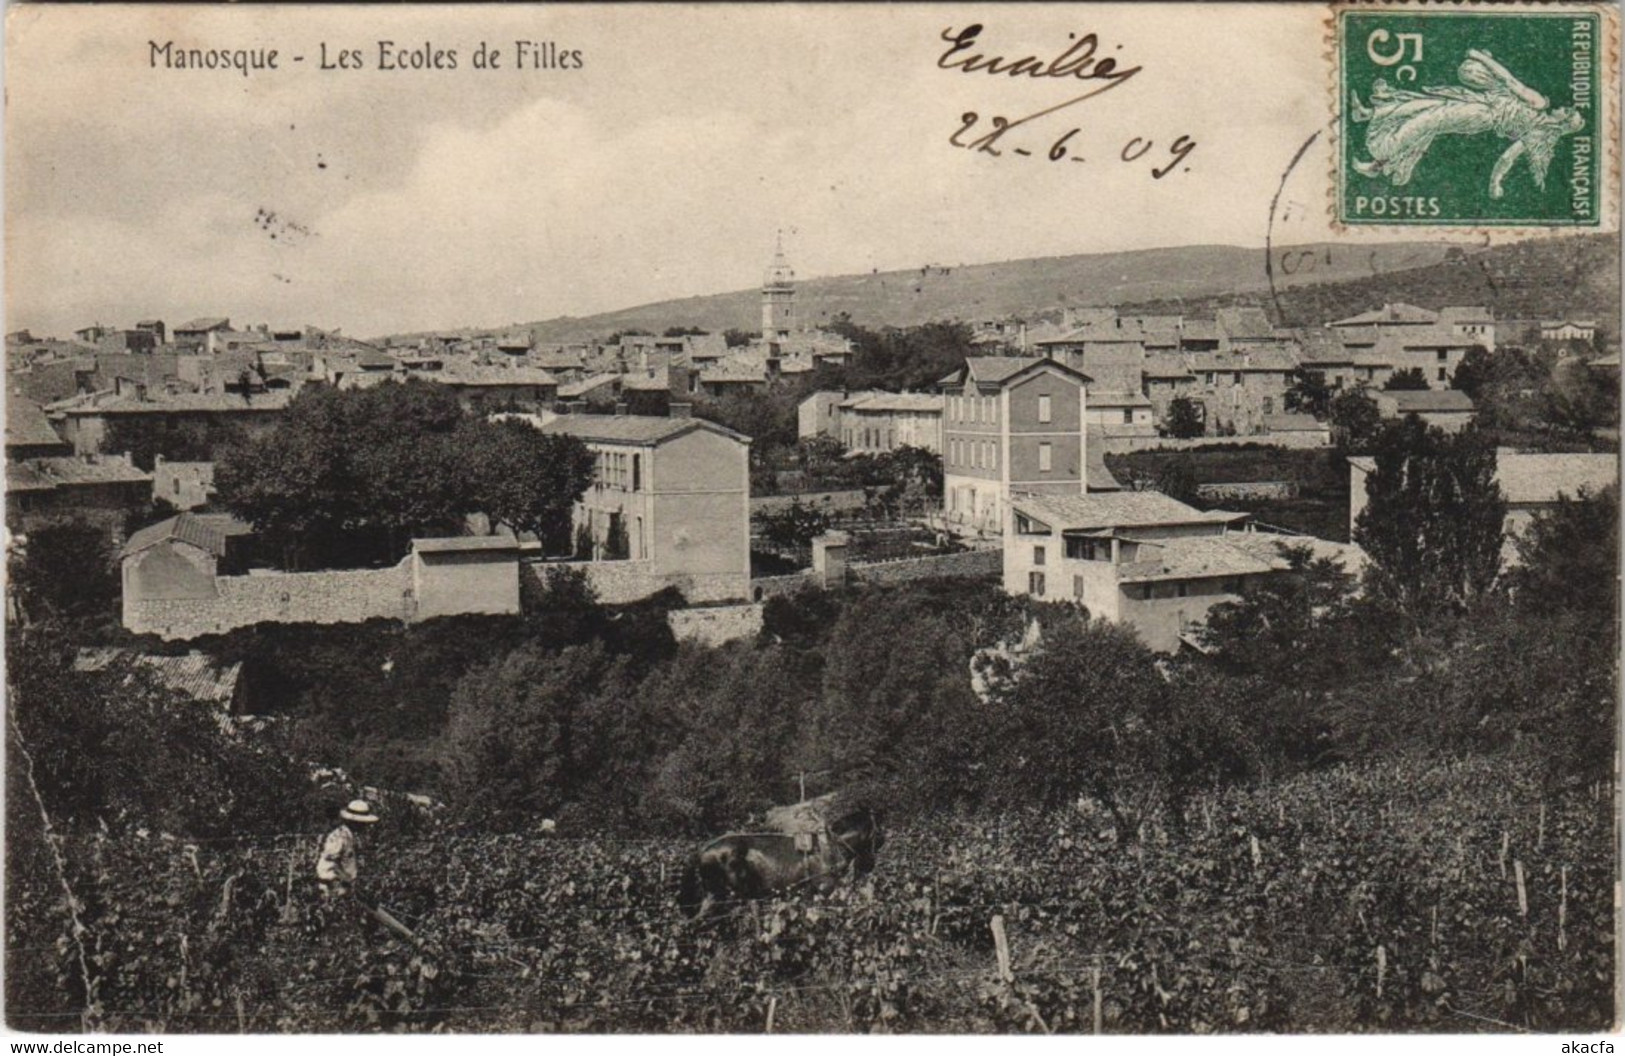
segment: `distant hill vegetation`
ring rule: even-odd
[[[910,270],[807,279],[797,282],[796,309],[809,325],[826,324],[842,312],[864,326],[911,326],[931,321],[1030,318],[1065,307],[1101,306],[1159,299],[1171,301],[1269,290],[1263,249],[1226,246],[1191,246],[1124,252],[1029,259],[977,265],[932,265]],[[568,317],[515,325],[509,329],[531,329],[542,344],[586,340],[632,329],[660,332],[673,327],[696,327],[717,333],[730,328],[751,331],[760,329],[760,291],[753,289],[654,303],[586,317]],[[1274,252],[1278,262],[1289,253],[1288,274],[1277,268],[1277,285],[1290,288],[1436,264],[1444,260],[1451,246],[1437,243],[1399,242],[1350,248],[1329,244],[1311,244]]]
[[[1497,319],[1593,318],[1611,332],[1620,316],[1620,247],[1615,235],[1583,235],[1530,240],[1485,249],[1422,265],[1330,282],[1289,286],[1272,296],[1267,289],[1240,291],[1192,299],[1153,298],[1122,305],[1140,311],[1180,311],[1200,318],[1219,307],[1244,304],[1264,306],[1280,326],[1315,326],[1399,301],[1434,309],[1447,305],[1473,305],[1490,307]]]
[[[1196,246],[1030,259],[975,265],[932,265],[910,270],[809,279],[797,283],[796,308],[804,323],[823,326],[844,312],[864,327],[911,326],[933,321],[1057,317],[1062,307],[1114,306],[1203,317],[1222,305],[1262,304],[1281,325],[1316,325],[1398,300],[1433,308],[1448,304],[1486,305],[1500,318],[1534,318],[1581,314],[1609,321],[1619,317],[1619,249],[1614,236],[1586,235],[1538,239],[1485,249],[1444,242],[1399,242],[1357,245],[1321,242],[1273,250],[1274,294],[1262,249],[1225,246]],[[543,344],[601,339],[615,332],[691,327],[714,332],[760,329],[760,292],[753,289],[653,303],[585,317],[563,317],[500,328],[508,331],[531,330]]]

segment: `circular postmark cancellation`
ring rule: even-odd
[[[1600,227],[1613,212],[1609,176],[1615,145],[1610,105],[1616,93],[1613,14],[1597,8],[1451,7],[1345,7],[1333,16],[1335,219],[1343,225],[1496,228]]]

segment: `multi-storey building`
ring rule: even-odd
[[[1045,600],[1080,603],[1092,616],[1127,624],[1155,651],[1175,651],[1217,603],[1236,600],[1248,581],[1289,572],[1290,564],[1283,546],[1307,546],[1315,556],[1340,560],[1346,572],[1357,573],[1364,559],[1358,548],[1316,539],[1240,530],[1249,515],[1216,510],[1199,511],[1161,493],[1148,491],[1064,496],[1016,493],[1011,500],[1011,526],[1003,541],[1005,591]]]
[[[944,476],[944,514],[949,524],[989,532],[1003,531],[1009,496],[1015,490],[1076,496],[1087,491],[1088,466],[1085,429],[1087,376],[1051,359],[1027,357],[972,357],[957,371],[940,382],[944,397],[942,444]]]
[[[644,563],[642,573],[679,587],[691,601],[748,597],[750,572],[749,515],[749,438],[704,419],[576,414],[557,417],[541,426],[543,433],[573,435],[584,442],[595,458],[594,480],[576,505],[573,526],[591,536],[594,558],[614,557]]]

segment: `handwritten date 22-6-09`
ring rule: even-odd
[[[997,147],[1004,135],[1021,126],[1114,89],[1142,71],[1142,66],[1121,66],[1115,57],[1097,55],[1101,47],[1097,34],[1068,34],[1069,45],[1058,55],[1046,61],[1031,55],[1013,59],[977,51],[983,26],[977,22],[957,31],[950,27],[939,35],[948,46],[938,58],[939,68],[970,74],[979,73],[1016,78],[1062,78],[1094,82],[1088,91],[1013,120],[998,114],[989,117],[986,126],[979,127],[983,116],[971,110],[960,116],[961,126],[948,137],[951,145],[997,157],[1008,151],[1016,156],[1035,157],[1032,150],[1009,143]],[[1161,154],[1151,159],[1151,175],[1159,180],[1182,164],[1198,144],[1189,135],[1178,135],[1167,147],[1168,161],[1160,166]],[[1069,161],[1081,163],[1087,160],[1070,141],[1082,130],[1076,126],[1052,141],[1044,155],[1050,162]],[[1136,162],[1154,150],[1154,140],[1136,135],[1123,145],[1117,156],[1124,162]]]
[[[976,130],[980,115],[975,112],[966,112],[961,117],[961,126],[947,138],[951,145],[1000,157],[1005,152],[992,145],[1014,125],[1004,118],[996,116],[989,119],[993,129],[974,139],[965,138]],[[1161,155],[1151,158],[1151,176],[1160,180],[1184,161],[1198,144],[1187,135],[1180,135],[1167,145],[1168,159],[1166,164],[1158,165]],[[1043,156],[1052,162],[1069,161],[1081,163],[1086,160],[1082,154],[1074,153],[1072,140],[1082,129],[1074,127],[1052,142]],[[1135,136],[1127,141],[1117,155],[1122,162],[1136,162],[1150,154],[1156,145],[1152,139]],[[1020,147],[1010,147],[1011,153],[1024,157],[1036,157],[1031,150]]]

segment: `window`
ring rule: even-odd
[[[999,404],[997,396],[990,398],[990,406],[991,414],[990,421],[996,424],[999,419]]]
[[[1128,425],[1133,424],[1133,412],[1132,408],[1126,408],[1123,412],[1123,424]]]
[[[1029,594],[1036,597],[1042,597],[1045,593],[1045,574],[1042,572],[1034,571],[1029,573]]]
[[[1047,394],[1041,394],[1038,399],[1038,419],[1040,423],[1049,423],[1052,419],[1052,414],[1051,397]]]
[[[1080,599],[1084,596],[1084,577],[1081,575],[1073,575],[1073,597]]]
[[[1439,349],[1437,352],[1437,361],[1442,363],[1447,361],[1448,357],[1448,351],[1445,349]]]
[[[1273,398],[1268,396],[1262,397],[1262,412],[1265,414],[1269,414],[1273,413]]]
[[[632,457],[632,491],[638,491],[642,490],[641,476],[641,454],[634,454]],[[640,522],[640,533],[641,531],[641,520]]]
[[[1447,367],[1439,367],[1437,371],[1437,379],[1442,382],[1447,380]]]
[[[1188,597],[1188,583],[1181,582],[1176,585],[1176,595],[1181,598]]]
[[[1242,384],[1242,374],[1239,372],[1234,372],[1233,377],[1233,384],[1238,386]]]
[[[1211,386],[1215,384],[1215,373],[1211,372],[1205,372],[1205,385]]]
[[[1052,468],[1052,445],[1046,442],[1039,444],[1038,450],[1039,462],[1039,470],[1042,472],[1049,472]]]
[[[1036,545],[1033,549],[1033,565],[1040,567],[1045,566],[1045,547]]]

